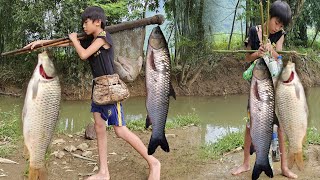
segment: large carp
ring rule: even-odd
[[[283,70],[279,78],[279,79],[276,91],[276,107],[280,125],[283,129],[287,137],[289,144],[288,163],[288,167],[291,168],[295,162],[301,171],[304,165],[303,164],[303,154],[302,152],[303,140],[306,134],[307,128],[308,108],[305,93],[303,87],[297,74],[295,70],[295,64],[289,61],[286,66]]]
[[[53,63],[46,52],[38,54],[38,63],[29,82],[25,98],[22,115],[24,143],[29,155],[29,180],[47,179],[47,172],[45,162],[45,155],[48,147],[51,142],[52,137],[58,118],[61,95],[61,90],[58,76],[57,75]]]
[[[153,154],[158,146],[160,145],[165,152],[169,152],[169,146],[167,140],[165,136],[165,127],[169,106],[169,96],[172,95],[175,99],[175,93],[172,87],[170,79],[170,56],[167,43],[163,34],[159,26],[156,26],[152,31],[148,41],[148,45],[146,65],[146,85],[147,91],[146,106],[148,115],[146,121],[146,129],[152,124],[152,133],[149,144],[148,149],[148,153],[149,155]]]
[[[258,179],[263,170],[268,177],[273,177],[273,172],[271,167],[269,163],[269,153],[272,136],[274,120],[275,118],[275,102],[273,82],[270,73],[266,64],[264,60],[261,58],[257,61],[253,71],[253,75],[251,83],[249,103],[250,113],[250,120],[251,124],[250,126],[250,130],[252,141],[253,146],[256,151],[256,159],[252,175],[252,179]]]

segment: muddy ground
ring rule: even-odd
[[[166,180],[186,180],[233,179],[251,179],[251,171],[235,176],[231,175],[230,172],[233,168],[241,164],[243,157],[243,151],[232,153],[222,157],[218,160],[206,160],[200,157],[201,135],[199,127],[189,127],[185,128],[167,130],[167,134],[175,134],[168,137],[171,152],[167,153],[158,148],[154,156],[160,160],[162,164],[161,179]],[[51,155],[48,159],[49,180],[77,180],[84,179],[88,176],[80,176],[92,173],[95,167],[95,162],[89,161],[74,157],[69,153],[63,150],[65,146],[72,145],[77,146],[84,142],[88,144],[93,153],[92,159],[97,159],[96,141],[85,140],[81,133],[80,135],[56,135],[53,140],[62,139],[67,142],[60,144],[52,145],[51,152],[61,150],[65,152],[65,156],[59,159]],[[112,130],[108,130],[108,157],[111,179],[116,180],[121,180],[126,179],[131,180],[142,180],[147,179],[148,171],[147,164],[131,146],[122,140],[117,138]],[[293,171],[299,175],[299,179],[320,179],[320,146],[310,145],[306,151],[305,171],[301,172],[294,167]],[[22,144],[20,141],[17,152],[13,152],[8,158],[20,164],[0,164],[0,175],[7,175],[4,177],[0,177],[0,179],[7,180],[15,180],[24,179],[25,166],[25,162],[22,156]],[[275,177],[272,179],[287,179],[280,174],[280,163],[273,163]],[[146,145],[149,141],[151,131],[145,132],[135,132],[142,140]],[[263,174],[260,179],[269,179]],[[81,150],[76,150],[75,154],[81,154]],[[252,165],[254,164],[254,156],[251,157]]]

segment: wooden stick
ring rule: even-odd
[[[8,159],[2,158],[0,156],[0,163],[11,164],[20,164],[16,162]]]
[[[128,22],[125,22],[118,24],[105,27],[105,30],[112,34],[121,31],[142,27],[153,24],[157,24],[159,25],[163,24],[164,20],[164,16],[160,15],[156,15],[151,17],[132,21]],[[66,38],[62,38],[51,40],[50,42],[44,43],[45,44],[35,46],[31,51],[30,47],[26,48],[22,48],[20,49],[2,53],[1,56],[10,55],[14,54],[12,55],[20,54],[33,51],[40,48],[52,47],[63,44],[71,42],[68,37],[64,37]],[[85,36],[84,32],[80,34],[78,34],[78,39],[83,39]]]
[[[265,40],[270,39],[268,38],[269,34],[269,19],[270,21],[269,17],[270,19],[269,10],[270,6],[270,2],[271,1],[267,0],[267,14],[266,27]]]
[[[71,153],[72,156],[82,159],[90,161],[96,162],[96,160],[82,156],[77,154]]]
[[[212,50],[212,52],[221,53],[253,53],[259,51],[257,50]],[[307,56],[307,53],[299,53],[296,51],[276,51],[277,53],[282,54],[293,54],[301,56]]]

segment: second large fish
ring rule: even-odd
[[[146,65],[146,83],[147,93],[146,106],[148,115],[146,121],[146,129],[152,124],[152,133],[149,144],[148,149],[148,153],[149,155],[153,154],[159,145],[165,152],[169,152],[169,145],[165,136],[165,127],[169,106],[169,96],[172,95],[175,99],[175,93],[172,87],[170,79],[170,56],[167,43],[163,34],[159,26],[158,26],[153,29],[149,38]]]
[[[308,108],[304,91],[303,87],[295,70],[295,64],[289,61],[288,63],[281,73],[278,83],[276,91],[276,104],[280,125],[284,130],[289,142],[288,166],[291,168],[295,162],[299,169],[303,169],[303,154],[302,150],[303,144],[303,140],[306,134],[307,128]]]

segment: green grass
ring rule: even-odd
[[[229,133],[223,137],[218,140],[217,142],[213,143],[206,144],[201,147],[201,157],[202,157],[206,159],[212,159],[216,160],[224,154],[233,150],[239,147],[242,147],[244,143],[244,135],[243,131],[237,131],[239,132],[235,132]],[[316,145],[320,145],[320,133],[317,129],[313,128],[308,128],[307,131],[307,139],[306,141],[307,145],[312,144]]]
[[[21,116],[20,112],[16,112],[18,108],[14,107],[12,111],[6,112],[1,112],[1,108],[0,111],[0,157],[5,157],[9,155],[14,149],[15,151],[17,141],[22,138],[21,121],[20,116]]]
[[[320,135],[319,131],[315,128],[308,128],[307,131],[307,138],[306,142],[307,141],[306,143],[311,144],[320,145]]]
[[[183,115],[179,115],[171,120],[167,120],[166,125],[166,129],[171,129],[183,127],[193,125],[199,125],[200,120],[197,114],[191,113],[193,114]],[[127,126],[130,130],[139,131],[144,131],[145,129],[145,120],[130,120],[132,121],[127,121]]]
[[[222,156],[222,155],[235,149],[239,147],[242,147],[244,143],[244,133],[241,129],[241,131],[233,132],[227,134],[223,137],[217,140],[217,142],[213,143],[206,144],[201,147],[201,157],[202,157],[206,159],[217,159]]]

